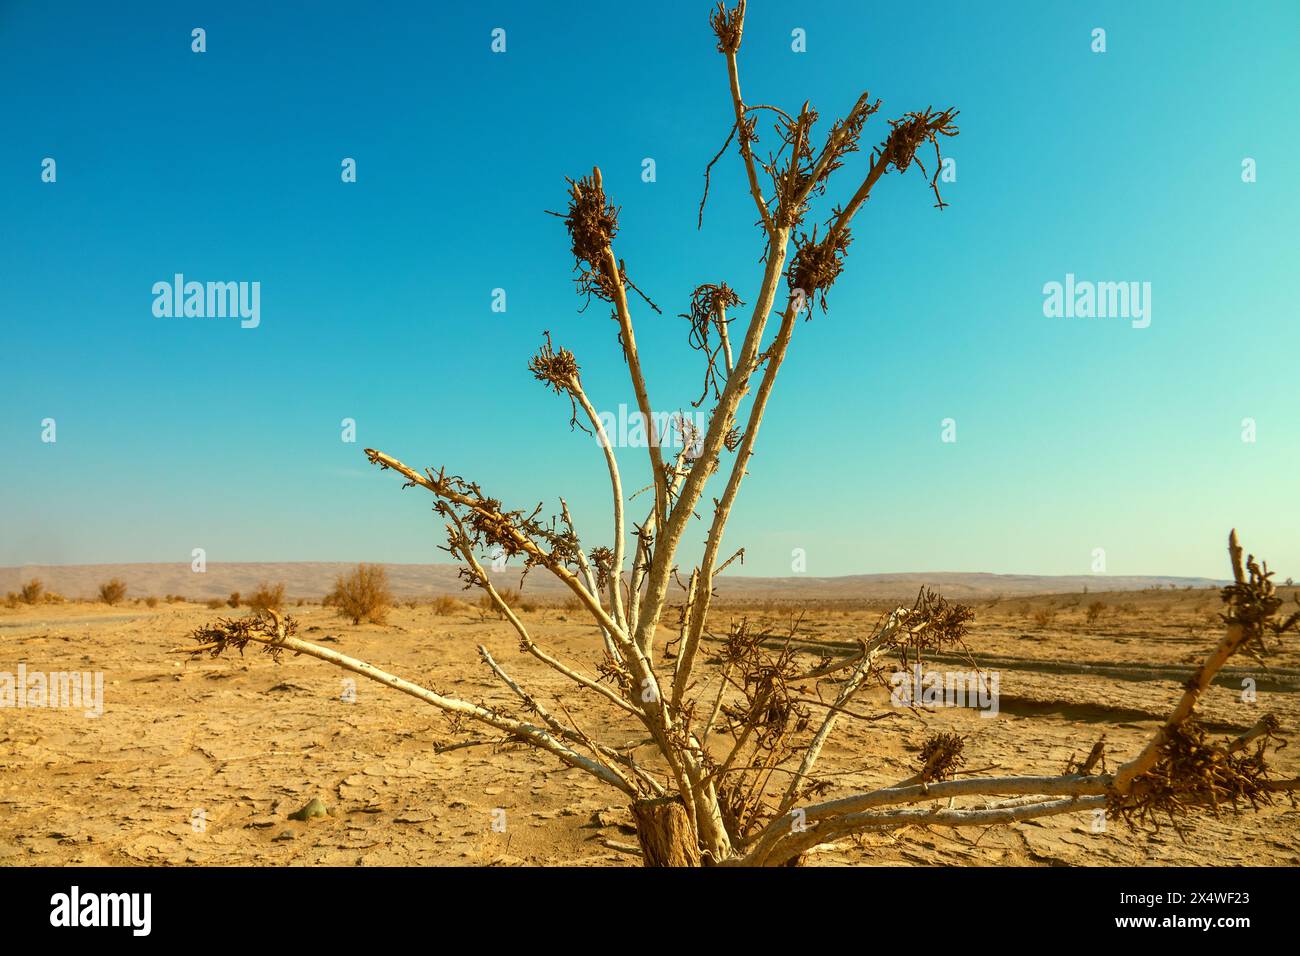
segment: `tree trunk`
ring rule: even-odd
[[[660,798],[635,801],[631,808],[636,822],[638,838],[642,851],[644,865],[648,867],[700,867],[700,857],[697,839],[684,806],[678,798]]]

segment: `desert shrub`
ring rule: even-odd
[[[306,598],[299,598],[296,603],[296,606],[301,607],[306,604]]]
[[[452,614],[463,608],[463,602],[455,598],[448,596],[440,596],[435,598],[431,601],[429,606],[431,611],[436,615],[444,616]]]
[[[43,598],[44,603],[51,604],[61,604],[66,603],[67,599],[64,595],[51,591],[46,591]]]
[[[525,608],[520,592],[512,589],[502,589],[497,591],[503,601],[510,607],[517,611],[524,611],[536,609],[531,603]],[[476,607],[483,615],[495,613],[502,618],[495,602],[489,594],[483,593],[476,603]]]
[[[10,591],[6,595],[4,605],[9,608],[16,608],[21,602],[20,596],[15,592]]]
[[[222,607],[225,602],[218,598],[208,599],[206,603],[207,607],[214,610]]]
[[[109,581],[99,586],[98,593],[99,599],[104,603],[111,605],[119,604],[125,597],[127,592],[127,585],[118,578],[114,577]]]
[[[1057,613],[1052,607],[1036,609],[1032,615],[1032,619],[1035,625],[1041,628],[1049,626],[1056,620]]]
[[[338,575],[334,588],[326,598],[325,604],[338,608],[340,616],[350,617],[354,624],[359,624],[363,618],[377,624],[384,622],[393,600],[388,584],[386,572],[382,565],[361,563],[351,573]]]
[[[238,608],[242,601],[240,592],[234,590],[225,603],[232,608]]]
[[[282,582],[273,585],[263,582],[258,585],[256,589],[246,600],[247,606],[254,611],[280,610],[284,604],[285,596],[285,586]]]
[[[34,578],[22,586],[19,596],[23,602],[31,605],[41,602],[45,590],[42,582],[38,579]]]
[[[154,596],[149,596],[144,599],[145,605],[150,608],[156,608],[159,603],[159,599]]]
[[[1100,601],[1093,601],[1088,606],[1086,610],[1086,620],[1088,624],[1093,624],[1106,609],[1106,605]]]

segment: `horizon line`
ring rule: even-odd
[[[807,574],[767,575],[736,573],[726,574],[719,579],[776,580],[830,580],[861,577],[982,575],[991,577],[1074,578],[1105,580],[1110,579],[1161,579],[1175,581],[1197,581],[1227,584],[1228,579],[1197,575],[1182,575],[1159,573],[1109,573],[1093,572],[1057,573],[933,570],[904,571],[855,572],[829,575]],[[334,565],[377,564],[392,567],[419,568],[460,568],[464,566],[453,562],[360,561],[340,560],[310,560],[208,561],[207,567],[247,565]],[[21,564],[0,565],[0,572],[45,568],[68,568],[174,566],[188,567],[191,562],[183,561],[133,561],[111,562],[49,563],[30,562]],[[501,575],[524,568],[510,567],[493,573]]]

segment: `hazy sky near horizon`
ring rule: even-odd
[[[361,449],[376,446],[414,466],[443,465],[517,508],[568,499],[588,548],[608,542],[608,483],[595,441],[568,428],[569,406],[525,370],[545,331],[578,355],[588,393],[601,411],[634,402],[605,305],[579,311],[564,225],[565,181],[599,165],[622,222],[614,250],[664,315],[633,305],[655,410],[689,409],[703,381],[681,314],[695,285],[725,280],[752,302],[760,275],[761,237],[734,150],[716,165],[702,231],[694,227],[705,167],[727,136],[732,106],[703,0],[634,4],[597,1],[574,8],[558,3],[0,3],[0,306],[5,342],[0,408],[0,564],[186,561],[201,546],[209,561],[446,560],[428,495],[367,464]],[[1300,84],[1300,4],[753,2],[739,59],[747,101],[820,109],[819,135],[866,89],[884,102],[862,138],[865,147],[884,139],[887,118],[930,105],[959,107],[961,135],[944,146],[957,165],[940,213],[919,170],[885,176],[856,222],[847,268],[820,311],[797,329],[725,541],[747,550],[742,574],[787,575],[799,547],[812,575],[931,570],[1087,574],[1100,547],[1109,573],[1224,576],[1229,527],[1283,576],[1300,576],[1300,328],[1297,323],[1300,138],[1292,95]],[[259,282],[261,321],[154,316],[153,286],[179,273],[189,280]],[[1078,281],[1150,283],[1149,327],[1120,318],[1045,317],[1044,284]],[[869,160],[865,149],[842,170],[808,226],[851,195]],[[649,482],[642,448],[619,452],[629,492]],[[687,534],[689,560],[707,531],[702,520]],[[206,53],[191,52],[192,28],[206,29]],[[341,182],[343,158],[356,159],[357,182]],[[342,419],[356,419],[356,443],[341,441]],[[496,27],[506,30],[506,53],[489,48]],[[506,312],[491,311],[494,288],[506,290]],[[56,160],[57,181],[42,182],[44,158]],[[806,31],[806,53],[791,50],[793,29]],[[1095,27],[1106,29],[1106,52],[1092,52]],[[43,441],[43,419],[55,419],[57,441]]]

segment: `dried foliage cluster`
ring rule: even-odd
[[[1223,806],[1238,810],[1247,804],[1253,809],[1272,802],[1267,755],[1268,744],[1276,742],[1277,718],[1267,715],[1253,744],[1236,740],[1221,743],[1210,740],[1206,731],[1193,718],[1169,729],[1160,743],[1156,762],[1127,794],[1109,794],[1108,811],[1133,828],[1159,829],[1162,820],[1170,823],[1182,834],[1181,819],[1196,809],[1206,807],[1216,814]]]
[[[324,600],[324,605],[336,607],[341,615],[350,618],[355,625],[364,620],[377,624],[383,623],[393,602],[386,571],[382,565],[362,563],[350,572],[338,575],[334,587]],[[267,607],[279,607],[275,604]]]
[[[864,711],[860,692],[885,680],[886,667],[909,666],[948,647],[962,648],[972,612],[924,589],[912,605],[894,608],[849,655],[816,655],[796,639],[798,622],[784,635],[762,632],[740,619],[718,634],[709,629],[715,578],[744,554],[723,550],[724,533],[800,314],[822,305],[844,267],[853,222],[884,175],[918,165],[937,199],[941,141],[957,134],[954,109],[913,111],[893,119],[842,203],[809,232],[802,227],[813,206],[851,166],[880,103],[864,92],[819,140],[816,113],[806,102],[796,114],[743,100],[737,59],[744,36],[745,2],[729,8],[721,4],[709,19],[726,67],[732,122],[722,150],[706,167],[701,222],[713,167],[734,141],[763,236],[762,272],[741,322],[732,313],[746,304],[731,284],[715,279],[698,284],[686,310],[688,348],[705,356],[701,404],[710,403],[706,429],[669,456],[652,430],[647,454],[654,499],[641,522],[629,520],[620,462],[588,396],[574,354],[547,339],[528,367],[542,384],[571,402],[571,422],[597,435],[610,483],[612,518],[609,540],[585,549],[562,498],[557,516],[507,507],[477,483],[436,469],[415,470],[382,451],[367,449],[369,460],[431,494],[467,586],[478,587],[519,636],[519,649],[561,675],[575,692],[551,701],[521,685],[483,646],[479,656],[517,706],[478,703],[444,695],[292,635],[292,622],[274,616],[222,622],[196,633],[197,650],[215,653],[253,641],[319,658],[425,701],[461,725],[477,724],[548,753],[620,791],[631,805],[646,865],[787,865],[818,844],[902,826],[983,826],[1105,807],[1139,824],[1160,813],[1177,817],[1197,807],[1258,803],[1297,784],[1269,778],[1265,754],[1277,728],[1271,723],[1239,744],[1210,745],[1192,720],[1197,699],[1229,657],[1295,625],[1297,619],[1276,620],[1280,605],[1265,570],[1242,561],[1233,537],[1235,584],[1226,591],[1225,637],[1194,676],[1166,723],[1136,758],[1107,774],[1103,741],[1059,775],[996,778],[965,770],[966,741],[950,733],[926,739],[913,776],[873,790],[832,795],[840,778],[818,773],[818,759],[842,720],[873,723],[898,714]],[[655,420],[632,322],[627,269],[614,251],[619,214],[596,171],[570,184],[564,213],[580,296],[608,304],[639,411],[647,423]],[[481,566],[488,554],[504,554],[526,573],[539,567],[559,580],[594,622],[593,653],[584,664],[568,664],[547,651]],[[628,748],[592,738],[572,714],[600,708],[625,741],[630,729],[639,743]],[[680,543],[698,520],[707,527],[703,555],[685,577],[676,560]],[[757,157],[761,115],[772,118],[775,148]],[[664,642],[671,589],[677,588],[675,636]],[[933,173],[921,157],[927,143],[935,149]],[[704,506],[706,488],[713,488],[711,515]]]
[[[247,645],[251,642],[259,643],[265,653],[278,661],[284,649],[283,641],[297,633],[297,622],[292,616],[282,615],[275,609],[268,609],[243,618],[220,618],[195,630],[192,635],[198,645],[187,649],[192,654],[206,653],[213,657],[219,657],[228,650],[236,650],[242,656]]]

